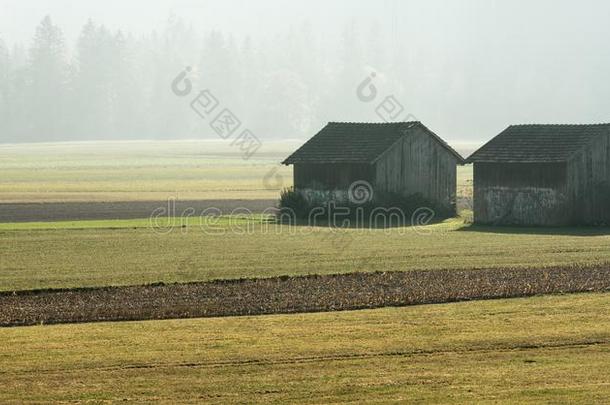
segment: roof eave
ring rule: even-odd
[[[465,159],[442,138],[423,124],[424,123],[418,122],[418,124],[434,138],[440,145],[446,149],[457,158],[458,162],[457,163],[461,165],[465,164]]]
[[[373,161],[363,160],[349,160],[345,159],[329,160],[292,160],[288,161],[288,159],[280,163],[284,165],[305,164],[335,164],[339,163],[354,164],[373,164]]]
[[[556,159],[506,159],[502,160],[494,159],[469,159],[464,160],[466,164],[480,163],[500,163],[498,164],[505,163],[559,163],[566,162],[570,159],[566,158]]]

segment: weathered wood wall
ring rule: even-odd
[[[374,192],[393,192],[407,196],[412,194],[419,193],[447,210],[455,209],[455,197],[457,185],[456,170],[459,163],[458,158],[426,131],[416,127],[410,131],[390,148],[377,158],[374,164],[319,163],[294,163],[294,184],[296,189],[302,189],[319,188],[345,190],[355,181],[364,180],[371,184]]]
[[[408,195],[416,193],[420,193],[425,197],[447,209],[454,209],[455,197],[457,185],[456,174],[458,159],[434,138],[424,130],[417,128],[404,137],[382,155],[376,162],[375,183],[375,189]]]
[[[539,225],[552,226],[574,224],[610,224],[610,136],[598,136],[590,143],[574,154],[567,162],[551,163],[474,163],[474,219],[476,223],[489,224]]]
[[[296,189],[303,189],[312,188],[313,186],[326,188],[330,190],[337,189],[347,190],[351,183],[358,180],[364,180],[372,183],[374,180],[374,167],[369,164],[348,164],[344,163],[328,164],[295,163],[294,166],[294,185]]]
[[[586,224],[610,224],[610,136],[599,136],[591,143],[573,155],[568,164],[567,186],[569,195],[573,205],[573,214],[575,222]]]
[[[564,225],[572,222],[572,206],[567,187],[567,163],[490,163],[476,162],[473,169],[474,199],[474,222],[482,224],[517,225]]]

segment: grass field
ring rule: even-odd
[[[605,370],[610,359],[610,293],[592,293],[330,313],[0,328],[0,402],[84,401],[89,402],[140,401],[236,403],[251,402],[417,402],[430,403],[565,402],[602,403],[610,394],[610,382]],[[388,229],[341,229],[273,224],[266,216],[226,217],[201,225],[198,218],[160,218],[153,228],[149,219],[0,223],[0,291],[198,281],[247,277],[425,269],[467,269],[575,265],[610,263],[610,231],[600,228],[537,229],[478,227],[468,224],[466,211],[463,216],[423,227],[396,227]],[[203,141],[176,142],[121,142],[21,145],[0,145],[0,202],[163,201],[170,197],[182,200],[277,199],[280,188],[291,185],[291,168],[276,166],[298,143],[268,143],[253,160],[245,161],[226,143]],[[472,195],[472,169],[468,166],[458,168],[458,197]]]
[[[404,271],[414,269],[472,269],[488,267],[516,267],[595,264],[610,262],[610,236],[607,229],[540,229],[508,228],[504,229],[470,226],[458,218],[420,228],[364,229],[331,229],[327,227],[313,227],[265,224],[259,216],[250,220],[221,220],[212,228],[193,224],[183,228],[178,220],[170,233],[158,233],[150,228],[147,220],[6,224],[0,225],[0,291],[45,288],[140,284],[162,281],[167,282],[201,281],[216,279],[289,275],[342,273],[358,271]]]
[[[227,142],[194,140],[190,141],[138,141],[0,145],[0,202],[62,202],[164,200],[170,197],[184,200],[203,199],[278,199],[279,189],[292,185],[292,168],[277,165],[300,145],[303,141],[282,141],[266,142],[250,160],[243,160],[238,150]],[[458,174],[460,194],[468,195],[471,185],[471,167],[461,167]]]
[[[180,199],[218,199],[243,198],[254,199],[277,198],[280,188],[290,186],[292,182],[291,168],[278,165],[299,142],[268,142],[249,160],[243,160],[238,150],[225,141],[188,141],[92,142],[45,144],[0,145],[0,202],[122,201],[143,200],[164,200],[171,196]],[[281,180],[277,180],[274,173],[266,184],[262,180],[275,168]]]
[[[0,360],[0,402],[19,401],[118,401],[125,400],[196,401],[220,403],[249,402],[305,402],[312,403],[397,401],[433,403],[509,402],[514,403],[565,402],[603,403],[610,395],[607,366],[610,361],[610,293],[598,293],[459,303],[359,311],[315,314],[47,326],[0,329]]]

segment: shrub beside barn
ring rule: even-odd
[[[286,159],[283,164],[294,166],[294,187],[297,192],[324,193],[330,198],[340,200],[345,197],[350,187],[358,182],[371,185],[373,197],[390,194],[404,197],[417,194],[448,212],[455,212],[456,174],[456,166],[463,163],[463,158],[443,140],[419,122],[379,123],[347,123],[331,122]]]
[[[518,125],[510,126],[470,156],[466,162],[473,163],[474,205],[474,222],[482,224],[525,225],[539,225],[552,226],[572,224],[610,224],[610,124],[590,125]]]

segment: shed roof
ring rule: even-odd
[[[403,136],[407,135],[409,131],[417,127],[424,129],[449,151],[457,157],[459,163],[463,163],[463,158],[443,140],[418,121],[410,122],[378,123],[330,122],[315,135],[281,163],[288,165],[298,163],[372,163]]]
[[[511,125],[472,154],[466,159],[467,163],[477,162],[522,163],[549,162],[558,162],[567,161],[571,155],[593,140],[596,136],[610,135],[610,124],[561,125],[553,124],[535,124],[531,125]]]

